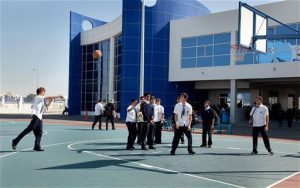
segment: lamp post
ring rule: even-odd
[[[142,8],[141,28],[141,43],[140,60],[140,85],[139,96],[143,96],[144,94],[144,51],[145,35],[145,0],[141,0],[142,2]]]
[[[34,68],[31,70],[36,71],[36,88],[38,88],[39,82],[39,69],[38,68]]]

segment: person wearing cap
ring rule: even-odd
[[[254,155],[258,154],[257,147],[258,137],[259,133],[260,133],[263,139],[264,144],[266,148],[270,155],[273,155],[273,151],[271,150],[270,143],[267,133],[267,132],[269,129],[269,112],[268,108],[264,105],[262,103],[263,99],[261,96],[257,96],[256,98],[255,105],[256,103],[255,107],[253,107],[250,113],[250,117],[249,124],[252,124],[253,128],[252,132],[253,142],[253,148],[251,154]]]
[[[114,101],[112,98],[109,103],[105,106],[106,122],[106,130],[108,130],[108,121],[110,121],[112,125],[112,130],[115,130],[114,120],[115,112],[115,106]]]
[[[183,132],[187,137],[188,141],[188,150],[189,154],[195,154],[195,153],[192,148],[192,136],[191,132],[192,112],[192,106],[187,102],[188,96],[185,92],[180,95],[180,103],[177,103],[174,110],[175,118],[175,132],[172,144],[172,148],[170,154],[175,156],[175,152],[178,146],[180,138]]]

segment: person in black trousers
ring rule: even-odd
[[[176,104],[174,111],[175,117],[175,131],[172,144],[172,148],[170,154],[175,156],[175,152],[178,146],[180,138],[183,133],[187,136],[188,142],[188,150],[189,154],[195,154],[195,153],[192,148],[192,136],[191,132],[192,112],[192,106],[188,103],[187,102],[188,96],[185,92],[180,95],[180,103]]]
[[[94,113],[95,117],[94,121],[92,125],[92,130],[93,130],[95,125],[96,125],[97,122],[99,122],[99,130],[103,129],[102,128],[102,118],[104,109],[103,104],[103,100],[100,99],[96,105],[95,105],[94,109],[95,109]]]
[[[135,149],[134,146],[134,142],[136,138],[137,134],[137,126],[136,128],[137,120],[138,111],[137,106],[137,101],[136,99],[132,99],[131,101],[131,105],[127,108],[126,125],[128,129],[129,135],[128,134],[127,145],[126,150],[131,150]]]
[[[106,130],[108,130],[108,122],[110,121],[112,125],[112,130],[115,130],[114,120],[115,112],[115,106],[114,101],[112,98],[108,104],[107,104],[105,108],[106,122]]]
[[[212,130],[214,129],[215,117],[215,112],[210,106],[210,101],[208,100],[206,100],[204,104],[204,109],[201,114],[201,119],[203,128],[202,133],[202,145],[201,143],[200,147],[207,147],[207,134],[208,136],[208,147],[211,148],[212,142]]]
[[[142,127],[141,142],[141,149],[143,150],[147,150],[147,146],[146,148],[147,142],[147,137],[149,129],[149,125],[154,123],[153,120],[153,109],[151,105],[150,104],[150,94],[147,93],[144,95],[145,101],[141,106],[141,110],[143,115],[143,118],[144,122]],[[154,149],[153,146],[150,148],[150,144],[149,146],[149,150],[150,149]]]
[[[40,144],[42,136],[43,130],[43,125],[42,116],[44,112],[49,106],[53,99],[58,98],[64,98],[61,96],[54,96],[44,97],[46,92],[45,88],[41,87],[36,90],[37,95],[34,100],[32,107],[32,118],[30,123],[16,138],[12,140],[12,147],[15,151],[17,145],[21,140],[22,138],[32,131],[33,131],[35,138],[35,142],[33,150],[36,151],[44,151],[44,149],[42,149]]]
[[[251,154],[254,155],[258,154],[257,147],[258,138],[259,132],[263,138],[264,144],[266,148],[270,155],[272,155],[274,154],[271,149],[270,144],[269,138],[268,137],[267,132],[269,128],[269,112],[268,108],[264,105],[262,103],[263,98],[261,96],[257,96],[256,99],[256,106],[252,108],[250,115],[251,117],[249,121],[249,122],[253,127],[252,135],[253,139],[253,148]]]
[[[155,149],[154,144],[155,129],[154,114],[154,108],[156,104],[155,103],[156,98],[153,96],[151,96],[150,101],[150,112],[149,116],[151,117],[151,121],[148,126],[149,127],[147,135],[147,144],[149,145],[149,149]]]

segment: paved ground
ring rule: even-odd
[[[193,156],[187,154],[186,145],[181,145],[174,156],[169,156],[170,144],[173,136],[173,132],[163,132],[163,144],[156,146],[158,150],[140,151],[138,145],[134,146],[138,149],[131,151],[124,150],[127,136],[127,131],[122,124],[117,124],[117,131],[107,131],[91,130],[89,123],[80,121],[44,120],[44,135],[42,141],[45,152],[32,152],[34,138],[32,134],[24,138],[18,146],[17,151],[12,151],[10,146],[12,138],[16,136],[28,124],[28,120],[21,119],[7,120],[2,119],[0,129],[0,142],[1,187],[251,187],[256,188],[272,186],[277,187],[300,187],[299,173],[300,169],[300,146],[297,140],[271,139],[271,145],[276,155],[268,156],[260,138],[259,145],[259,155],[255,156],[248,155],[251,150],[251,138],[246,136],[220,135],[213,135],[213,148],[199,148],[201,134],[193,134],[193,145],[197,154]]]

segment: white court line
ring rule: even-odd
[[[0,137],[16,137],[16,135],[0,135]],[[43,135],[47,135],[48,133],[48,131],[43,131]],[[29,134],[31,135],[26,135],[26,137],[30,136],[34,136],[34,134]],[[19,132],[14,132],[17,133]]]
[[[0,160],[1,159],[8,156],[19,153],[24,151],[28,151],[33,149],[32,148],[28,148],[26,149],[22,149],[24,150],[17,151],[3,155],[0,156]],[[61,145],[70,144],[75,142],[77,141],[68,141],[70,142],[65,142],[53,144],[44,145],[41,147],[45,148],[43,147],[49,147]],[[119,140],[124,138],[111,138],[109,139],[100,139],[86,140],[80,141],[83,142],[88,142],[100,140],[102,141],[105,140],[114,140],[112,139]]]
[[[299,174],[300,172],[296,172],[292,174],[274,183],[266,187],[266,188],[270,188],[288,179],[294,176],[295,175]]]
[[[246,188],[238,185],[237,185],[221,181],[208,178],[203,177],[181,172],[165,168],[163,168],[146,164],[137,162],[134,162],[124,159],[110,156],[97,153],[90,151],[88,151],[82,150],[83,153],[87,153],[93,155],[95,155],[101,157],[112,159],[120,161],[126,161],[124,162],[135,164],[145,168],[149,168],[156,169],[168,172],[170,172],[174,173],[178,175],[183,175],[195,178],[209,181],[222,184],[224,185],[228,185],[233,187],[244,188]],[[70,144],[69,143],[68,148],[73,151],[79,151],[71,146],[78,144],[82,143],[81,142],[77,142],[77,143]],[[106,149],[108,149],[107,147]]]
[[[14,121],[3,121],[1,122],[1,120],[0,123],[1,126],[4,125],[2,126],[7,125],[11,125],[17,123]],[[3,124],[2,122],[3,122],[6,122]]]

